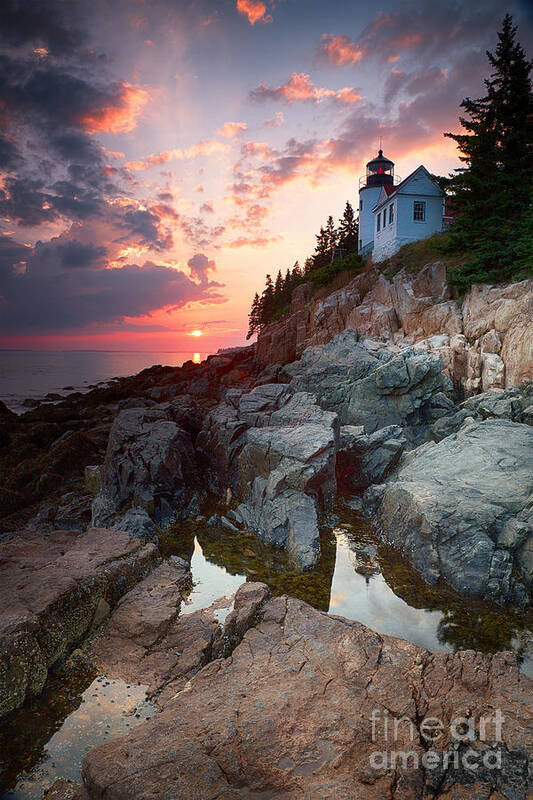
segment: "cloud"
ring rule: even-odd
[[[228,138],[233,138],[246,131],[248,127],[247,123],[239,122],[226,122],[217,132],[217,134]]]
[[[457,129],[460,102],[464,96],[473,96],[482,89],[481,77],[486,67],[486,57],[477,49],[469,49],[456,56],[453,66],[446,70],[434,66],[414,72],[393,70],[384,88],[385,95],[400,96],[398,104],[386,103],[382,107],[362,101],[353,108],[352,112],[341,117],[329,136],[324,138],[315,137],[307,140],[289,139],[283,147],[274,148],[262,142],[248,142],[243,144],[233,170],[234,180],[230,188],[233,203],[244,206],[267,200],[280,189],[297,180],[305,180],[313,187],[327,180],[336,171],[349,171],[356,175],[362,164],[375,149],[375,143],[383,135],[388,155],[395,159],[416,155],[425,148],[442,144],[442,131]]]
[[[143,266],[128,264],[122,268],[106,269],[102,267],[102,253],[99,248],[72,241],[64,241],[60,238],[40,244],[30,251],[13,240],[0,240],[0,331],[3,335],[15,332],[19,334],[86,328],[98,324],[120,325],[125,318],[149,315],[158,309],[170,307],[178,309],[193,301],[207,304],[224,302],[226,298],[216,289],[221,285],[207,280],[206,273],[211,267],[204,268],[204,277],[199,283],[175,268],[146,261]],[[26,261],[25,271],[19,272],[15,266],[22,260]]]
[[[284,116],[282,112],[278,110],[273,117],[266,120],[263,124],[264,127],[271,128],[276,128],[281,126],[284,122]]]
[[[187,263],[191,272],[191,276],[201,284],[204,285],[208,282],[208,273],[216,270],[216,265],[214,260],[209,260],[203,253],[199,253],[191,257]]]
[[[249,93],[249,98],[252,102],[275,101],[281,101],[289,105],[296,102],[306,102],[319,103],[325,100],[335,100],[341,103],[352,104],[359,102],[361,98],[357,90],[347,87],[337,90],[324,89],[315,86],[307,73],[293,73],[287,81],[275,88],[270,88],[264,82]]]
[[[236,7],[239,13],[246,16],[249,22],[253,27],[257,22],[268,23],[272,22],[272,16],[267,13],[267,5],[260,0],[237,0]]]
[[[178,148],[149,155],[141,159],[133,161],[126,162],[125,167],[133,171],[141,171],[149,168],[167,163],[172,160],[180,160],[178,161],[193,159],[200,156],[209,156],[226,150],[229,145],[213,140],[201,141],[190,147],[185,149]]]
[[[94,108],[87,111],[78,119],[84,130],[91,134],[99,132],[118,133],[131,132],[136,126],[138,117],[149,97],[148,92],[144,89],[126,82],[122,82],[117,85],[117,95],[110,103],[102,102]]]
[[[241,236],[232,241],[228,242],[226,246],[235,249],[244,247],[263,248],[281,240],[281,236],[276,235],[274,236]]]
[[[39,2],[24,2],[24,0],[3,0],[0,9],[0,38],[8,45],[18,47],[33,41],[36,48],[48,50],[56,54],[69,53],[81,44],[84,38],[77,24],[75,8],[66,8],[59,10],[57,4],[54,0],[39,0]]]
[[[225,226],[220,224],[212,225],[208,225],[202,217],[186,217],[182,215],[179,220],[179,227],[187,244],[199,248],[219,246],[218,241],[222,236],[225,230]]]
[[[422,4],[418,3],[398,4],[389,12],[379,11],[357,38],[352,39],[346,35],[322,34],[319,46],[319,54],[336,66],[352,65],[364,59],[376,58],[380,61],[393,63],[402,58],[414,58],[446,56],[459,49],[480,44],[493,34],[496,20],[502,15],[501,4],[496,0],[487,0],[482,4],[468,3],[461,0],[435,0],[430,3]]]
[[[105,213],[108,203],[124,191],[116,182],[121,171],[108,163],[110,154],[93,138],[96,132],[130,131],[135,126],[138,114],[147,97],[145,90],[131,83],[113,79],[106,70],[105,61],[84,45],[84,37],[74,22],[77,4],[59,4],[45,0],[29,3],[7,0],[0,12],[0,20],[4,23],[0,36],[7,44],[0,56],[0,104],[3,114],[0,136],[0,163],[6,174],[0,188],[0,214],[18,224],[32,227],[83,219]]]
[[[385,84],[384,99],[385,103],[389,103],[401,92],[409,96],[415,96],[422,93],[427,92],[434,88],[446,78],[446,70],[436,67],[432,67],[425,71],[409,73],[394,69],[391,72]]]
[[[320,53],[325,56],[330,63],[340,66],[348,65],[352,65],[358,62],[363,56],[363,51],[360,46],[353,41],[346,35],[333,36],[332,34],[323,34],[321,40]]]

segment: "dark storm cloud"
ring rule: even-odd
[[[150,244],[159,249],[163,249],[171,245],[171,240],[161,234],[159,226],[160,218],[157,214],[149,210],[143,210],[134,209],[125,211],[120,221],[121,226],[127,228],[128,232],[135,235],[142,244]]]
[[[21,261],[25,260],[28,255],[29,248],[18,242],[9,236],[2,236],[0,239],[0,276],[13,272],[13,266]],[[0,287],[0,295],[3,294]]]
[[[320,55],[331,63],[340,66],[350,66],[362,60],[376,58],[384,62],[393,63],[400,59],[417,60],[434,59],[441,56],[449,56],[463,48],[475,45],[483,47],[493,35],[495,22],[504,17],[505,9],[499,0],[486,0],[482,3],[474,3],[469,0],[435,0],[425,4],[406,2],[397,3],[390,11],[379,11],[358,37],[351,38],[343,32],[336,35],[331,33],[323,34],[319,48]]]
[[[203,253],[197,253],[188,261],[188,265],[191,271],[191,275],[202,284],[206,284],[208,280],[208,272],[213,271],[216,269],[215,261],[208,259]]]
[[[126,197],[129,178],[127,170],[109,167],[109,157],[94,135],[103,132],[126,132],[134,129],[137,114],[148,96],[143,88],[116,79],[107,72],[107,60],[93,50],[76,17],[80,4],[55,0],[7,0],[0,8],[0,43],[7,45],[0,55],[0,106],[3,112],[0,139],[0,167],[5,172],[0,191],[0,216],[17,225],[44,228],[63,223],[65,230],[61,235],[27,248],[9,236],[0,238],[0,328],[2,333],[30,333],[84,328],[96,324],[123,324],[124,318],[145,315],[164,307],[179,308],[192,301],[225,302],[214,281],[194,279],[179,270],[147,260],[143,266],[126,262],[132,247],[162,251],[172,245],[171,224],[177,221],[177,214],[169,205],[142,203]],[[171,193],[164,192],[159,200],[173,200]]]
[[[31,43],[35,46],[43,46],[55,53],[68,53],[81,44],[83,37],[77,26],[77,11],[75,3],[63,3],[60,7],[57,0],[4,0],[0,6],[0,40],[12,46],[18,46]]]
[[[45,191],[43,181],[26,177],[8,177],[4,183],[4,188],[0,189],[0,215],[18,223],[26,225],[38,226],[44,223],[53,221],[57,216],[57,212],[50,203],[51,195]]]
[[[72,268],[82,268],[93,267],[100,261],[105,258],[107,252],[105,246],[97,246],[93,244],[86,244],[76,241],[69,241],[58,246],[58,256],[61,267]]]
[[[59,216],[75,220],[104,211],[104,198],[118,196],[122,189],[114,182],[117,172],[108,168],[103,149],[93,135],[99,131],[130,130],[146,94],[140,88],[110,78],[101,65],[101,58],[87,49],[87,43],[72,22],[76,3],[40,2],[10,2],[2,6],[1,18],[5,24],[0,38],[10,45],[0,56],[0,104],[3,114],[3,129],[0,141],[0,166],[10,174],[0,195],[0,213],[16,222],[33,226],[47,223]]]
[[[215,289],[220,285],[206,280],[199,284],[178,270],[148,262],[142,266],[130,265],[117,269],[101,269],[104,259],[103,248],[74,241],[63,241],[59,238],[46,243],[39,243],[32,251],[9,238],[7,242],[0,239],[0,334],[41,332],[45,330],[63,330],[99,324],[120,323],[123,318],[145,315],[166,306],[180,308],[192,301],[223,302],[225,298]],[[26,268],[20,268],[21,261],[26,261]],[[20,265],[18,270],[13,270],[13,264]]]
[[[0,169],[8,171],[15,169],[21,162],[21,157],[15,143],[0,133]]]

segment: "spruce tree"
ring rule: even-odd
[[[284,281],[282,275],[281,270],[278,271],[274,287],[274,294],[277,301],[280,298],[283,290],[284,285]]]
[[[322,228],[321,226],[319,234],[315,237],[317,241],[313,258],[313,267],[319,267],[328,263],[329,243],[329,239],[323,226]]]
[[[252,337],[254,333],[260,329],[260,299],[258,294],[256,291],[249,315],[249,325],[248,332],[246,338],[248,340]]]
[[[516,267],[516,271],[513,276],[516,280],[528,277],[533,277],[533,189],[532,189],[529,205],[524,214],[518,232],[516,251],[517,260]]]
[[[357,250],[358,244],[358,223],[352,205],[347,201],[342,218],[339,220],[338,237],[338,245],[342,250],[347,251]]]
[[[461,105],[467,115],[459,119],[464,132],[444,135],[456,140],[464,166],[456,171],[450,186],[457,218],[450,229],[452,248],[467,253],[467,262],[452,275],[451,281],[463,289],[482,281],[498,281],[512,277],[516,269],[518,233],[522,219],[528,208],[530,188],[533,184],[533,94],[530,76],[533,63],[527,59],[523,50],[516,40],[516,28],[512,24],[512,16],[506,15],[495,52],[486,52],[493,71],[485,81],[486,95],[478,100],[465,99]]]
[[[260,301],[260,325],[262,326],[268,323],[272,316],[274,309],[274,300],[275,296],[274,291],[274,286],[270,274],[267,274],[265,288],[263,291]]]
[[[334,221],[332,216],[330,215],[327,220],[325,231],[326,240],[327,246],[327,252],[328,260],[331,260],[335,247],[337,246],[338,236]]]

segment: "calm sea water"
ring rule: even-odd
[[[0,398],[8,407],[17,412],[28,409],[23,406],[24,399],[39,399],[50,393],[66,395],[74,391],[88,391],[93,384],[113,378],[133,375],[146,368],[158,364],[170,366],[179,366],[189,359],[198,363],[206,357],[206,353],[185,351],[167,352],[105,351],[26,351],[0,350]]]

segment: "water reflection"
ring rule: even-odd
[[[52,679],[45,692],[30,705],[13,713],[3,720],[0,727],[0,796],[6,800],[40,800],[45,790],[59,777],[81,781],[81,759],[89,749],[131,728],[149,718],[154,712],[152,705],[146,701],[146,686],[133,685],[99,676],[92,680],[89,674],[73,683]]]
[[[197,585],[191,595],[192,609],[204,607],[220,596],[233,593],[244,580],[265,582],[275,595],[287,594],[304,600],[320,610],[328,611],[336,554],[336,539],[329,533],[322,533],[321,538],[321,556],[314,569],[303,573],[297,570],[285,551],[266,546],[255,536],[245,533],[238,535],[220,531],[214,532],[206,527],[204,523],[188,520],[177,525],[160,539],[160,548],[164,556],[174,554],[191,561],[193,578]]]
[[[335,530],[321,534],[322,556],[313,570],[299,573],[284,552],[267,547],[252,535],[212,531],[201,519],[182,521],[160,537],[160,549],[165,557],[174,554],[191,561],[194,586],[181,613],[190,613],[234,592],[245,580],[264,581],[274,594],[288,594],[302,599],[319,609],[359,621],[380,633],[397,636],[432,650],[475,649],[488,652],[504,649],[514,649],[522,663],[522,670],[533,677],[532,616],[471,599],[466,600],[445,585],[429,587],[404,559],[378,541],[370,525],[355,512],[341,506],[337,510],[340,520]],[[153,709],[145,702],[144,688],[79,673],[73,682],[51,678],[45,692],[29,706],[11,714],[0,723],[0,796],[17,800],[40,798],[45,787],[58,777],[68,777],[79,781],[81,760],[87,749],[147,718]]]
[[[400,637],[431,650],[450,651],[461,649],[474,649],[486,652],[508,649],[516,652],[525,672],[533,677],[533,614],[520,612],[471,598],[467,601],[447,585],[428,586],[406,560],[378,540],[370,524],[355,512],[340,504],[336,511],[340,519],[335,531],[321,535],[322,556],[314,569],[301,573],[296,570],[284,552],[264,546],[255,536],[211,531],[202,522],[188,521],[169,531],[161,543],[165,555],[175,553],[191,561],[195,587],[186,610],[193,610],[208,605],[219,596],[231,594],[246,579],[266,582],[274,594],[288,594],[304,600],[319,609],[360,621],[380,633]]]

